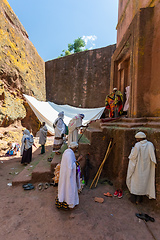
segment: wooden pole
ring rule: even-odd
[[[106,153],[104,159],[101,164],[92,182],[90,186],[91,189],[93,185],[100,172],[101,169],[107,157],[109,150],[110,147],[112,143],[113,139],[111,139]]]
[[[100,171],[98,175],[97,180],[95,184],[95,188],[97,186],[99,179],[103,169],[104,164],[110,153],[113,147],[113,145],[112,145],[108,152],[108,153],[104,162],[103,161],[103,165],[101,167]]]

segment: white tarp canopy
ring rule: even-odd
[[[53,124],[58,115],[59,112],[64,111],[64,121],[67,126],[69,122],[75,115],[82,113],[86,116],[84,117],[83,121],[83,125],[87,124],[88,123],[93,120],[99,119],[104,111],[105,107],[97,108],[77,108],[72,106],[66,105],[58,105],[52,102],[45,102],[36,100],[35,98],[24,94],[24,96],[26,99],[29,105],[39,120],[41,122],[45,122],[49,132],[54,135],[54,131]]]

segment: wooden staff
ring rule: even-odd
[[[106,153],[105,156],[105,157],[98,170],[97,173],[94,178],[90,186],[91,189],[96,179],[99,175],[101,169],[108,156],[107,156],[111,145],[113,140],[114,139],[111,139]]]
[[[95,186],[96,187],[98,183],[99,179],[103,169],[104,164],[110,153],[113,147],[113,145],[112,145],[109,150],[105,160],[102,166],[101,167],[100,171],[99,172]]]

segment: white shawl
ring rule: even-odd
[[[156,159],[154,149],[154,147],[152,143],[146,140],[144,140],[137,143],[136,143],[129,156],[129,163],[128,167],[126,183],[130,192],[133,194],[138,195],[147,195],[151,200],[151,198],[155,199],[155,169]]]
[[[25,129],[23,133],[23,136],[21,142],[21,157],[23,154],[24,149],[27,150],[32,146],[34,142],[32,134],[31,136],[29,130]]]
[[[78,191],[80,188],[80,183],[79,174],[76,175],[76,160],[74,152],[70,149],[66,149],[62,156],[60,172],[58,188],[58,198],[60,202],[61,202],[65,201],[69,206],[69,207],[73,208],[74,206],[79,204],[79,200]]]
[[[47,133],[47,128],[48,127],[44,126],[40,128],[40,135],[39,140],[39,144],[44,145],[46,143]]]
[[[57,118],[54,123],[55,127],[55,137],[61,137],[61,135],[65,133],[65,125],[62,118]]]

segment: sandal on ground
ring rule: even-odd
[[[34,185],[32,183],[28,183],[21,186],[24,188],[25,188],[29,187]]]
[[[146,221],[147,223],[149,221],[154,222],[155,220],[155,219],[151,217],[147,214],[141,213],[142,214],[136,213],[135,215],[139,218]]]
[[[50,184],[46,182],[44,185],[44,188],[47,189],[49,189],[47,188],[51,185]]]
[[[103,194],[105,195],[103,196],[112,197],[112,194],[108,192]]]
[[[32,186],[25,187],[24,190],[30,190],[34,189],[34,188],[33,184]]]
[[[42,190],[40,191],[44,190],[44,186],[43,183],[39,183],[38,186],[38,190]]]

